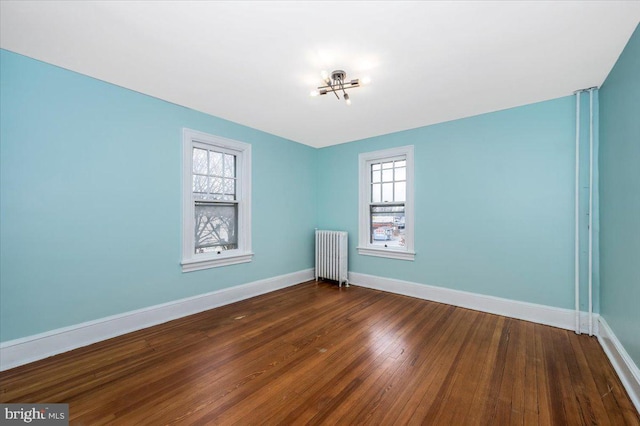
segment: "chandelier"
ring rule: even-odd
[[[342,70],[334,70],[329,77],[327,76],[323,78],[325,85],[317,87],[317,90],[311,91],[311,96],[325,95],[329,93],[333,93],[337,99],[340,99],[340,92],[347,105],[351,105],[351,100],[346,90],[359,87],[361,83],[359,79],[346,80],[346,72]]]

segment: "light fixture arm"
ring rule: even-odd
[[[344,86],[342,78],[340,81],[339,79],[340,85],[344,96],[345,95],[346,95],[345,87]]]
[[[329,92],[333,92],[338,100],[339,98],[339,97],[332,83],[333,75],[333,73],[331,78],[329,78],[325,79],[325,83],[329,84],[328,85],[323,87],[328,87],[332,90],[325,91],[324,93],[321,91],[320,90],[320,94],[325,94]]]
[[[323,95],[329,93],[338,91],[342,91],[358,87],[360,87],[360,83],[358,79],[355,79],[348,82],[342,83],[341,87],[336,87],[328,82],[326,86],[320,86],[317,88],[318,94]]]
[[[311,95],[325,95],[328,93],[334,93],[337,99],[340,99],[338,92],[342,92],[344,100],[345,100],[349,106],[351,102],[347,90],[353,88],[360,87],[360,79],[353,79],[346,82],[346,73],[342,70],[336,70],[332,72],[330,77],[326,77],[324,80],[325,85],[317,87],[317,91],[313,91]]]

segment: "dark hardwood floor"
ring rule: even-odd
[[[163,324],[0,373],[0,402],[69,403],[71,424],[327,424],[540,425],[640,425],[640,419],[596,338],[537,324],[353,286],[346,288],[322,282],[310,282]]]

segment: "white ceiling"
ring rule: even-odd
[[[315,147],[331,145],[564,96],[578,89],[602,85],[640,19],[640,1],[402,2],[398,1],[316,2],[93,1],[0,1],[0,47],[108,82]],[[351,90],[352,106],[347,106],[333,96],[309,97],[310,90],[321,84],[320,72],[344,68],[348,78],[371,77],[371,85]]]

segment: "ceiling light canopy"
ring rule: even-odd
[[[333,92],[337,99],[340,99],[339,93],[342,92],[345,101],[347,105],[351,105],[351,100],[349,95],[346,90],[358,87],[360,87],[361,83],[359,79],[346,80],[346,72],[342,70],[334,70],[329,77],[324,71],[322,75],[325,85],[319,87],[311,92],[311,96],[324,95]]]

